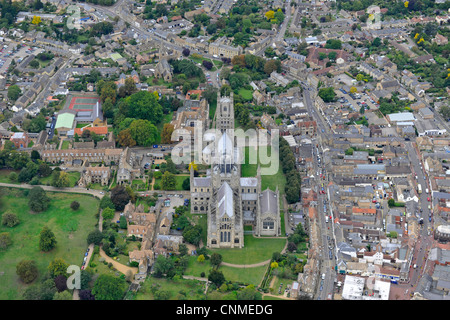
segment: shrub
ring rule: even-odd
[[[79,209],[80,205],[80,203],[76,201],[73,201],[70,206],[72,210],[76,211],[77,210]]]

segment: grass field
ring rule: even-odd
[[[253,99],[253,93],[252,91],[247,89],[241,88],[238,93],[239,93],[239,95],[243,97],[245,100],[250,101]]]
[[[69,176],[70,186],[70,187],[74,187],[80,179],[81,175],[81,173],[76,171],[71,171],[73,172],[67,172]],[[51,174],[50,176],[42,178],[40,178],[40,184],[42,185],[46,185],[51,182]]]
[[[156,287],[158,291],[164,291],[169,292],[169,300],[203,300],[205,296],[204,294],[205,286],[205,282],[200,281],[196,280],[186,280],[182,279],[176,280],[171,280],[163,278],[147,277],[136,296],[135,300],[155,300],[155,296],[152,292],[152,287]]]
[[[67,140],[64,140],[62,144],[61,149],[68,149],[70,144],[71,143]]]
[[[211,249],[211,252],[216,252],[222,255],[224,263],[225,262],[239,265],[260,263],[272,258],[272,254],[275,252],[281,252],[286,243],[286,239],[281,238],[277,239],[271,238],[256,238],[251,235],[244,235],[244,247],[240,249]]]
[[[12,212],[19,218],[20,224],[12,228],[8,228],[2,225],[0,227],[0,233],[9,231],[12,241],[12,245],[4,251],[0,251],[0,273],[4,272],[0,277],[0,300],[16,300],[21,298],[21,294],[27,286],[21,282],[16,273],[16,265],[23,259],[35,260],[39,270],[39,278],[43,277],[50,262],[56,258],[61,258],[69,264],[81,265],[87,245],[86,239],[88,234],[95,229],[95,225],[97,221],[96,216],[99,200],[93,197],[86,195],[52,192],[46,192],[51,200],[49,208],[45,212],[37,214],[30,214],[27,197],[24,189],[8,188],[0,188],[3,193],[1,200],[1,212]],[[39,250],[39,233],[46,224],[55,234],[57,241],[56,247],[49,252],[44,253]],[[77,212],[70,209],[71,201],[78,201],[81,205]]]
[[[286,179],[282,171],[281,165],[279,165],[276,174],[272,175],[261,175],[261,191],[269,188],[275,192],[277,185],[281,195],[283,195],[286,182]],[[242,177],[256,177],[258,164],[249,164],[250,160],[249,156],[250,152],[250,147],[245,147],[245,157],[244,162],[241,166],[241,173]],[[266,153],[270,156],[270,146],[268,151],[266,151],[266,147],[259,147],[258,154],[258,162],[261,166],[261,168],[267,167],[272,164],[266,165],[261,164],[259,157],[260,154],[267,154]]]
[[[265,273],[267,266],[261,266],[249,268],[240,268],[232,267],[221,265],[219,269],[224,275],[226,280],[229,280],[235,282],[240,282],[248,284],[253,284],[258,287]],[[212,268],[212,266],[209,259],[201,263],[197,261],[197,256],[190,256],[189,264],[185,272],[185,275],[190,275],[200,277],[201,273],[204,272],[206,278]]]
[[[15,172],[17,173],[17,176],[20,172],[20,170],[19,170],[1,169],[0,172],[0,182],[3,183],[16,184],[20,184],[19,182],[15,181],[10,181],[8,177],[10,173],[14,171]]]

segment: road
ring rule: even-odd
[[[413,287],[415,287],[422,274],[425,269],[426,258],[433,241],[432,234],[428,235],[428,228],[432,226],[433,217],[432,212],[428,207],[432,208],[432,202],[427,200],[429,197],[431,201],[431,194],[427,194],[426,189],[430,190],[429,179],[423,167],[420,154],[414,142],[410,141],[405,142],[405,147],[407,150],[413,172],[413,176],[417,176],[414,187],[417,189],[417,185],[420,184],[422,188],[422,193],[418,195],[420,208],[419,212],[415,213],[418,218],[423,218],[423,224],[420,230],[419,237],[416,242],[412,261],[411,260],[411,265],[417,264],[417,269],[411,268],[410,279],[409,284]],[[431,223],[429,220],[431,216]]]

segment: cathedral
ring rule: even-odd
[[[234,116],[233,93],[228,97],[218,97],[216,116],[216,129],[220,132],[216,137],[215,146],[211,159],[211,167],[208,171],[206,177],[195,177],[192,167],[190,172],[191,192],[191,214],[207,214],[207,248],[242,248],[244,244],[244,225],[251,225],[255,236],[280,236],[281,232],[280,217],[280,202],[278,189],[274,192],[268,188],[261,192],[261,179],[259,167],[257,177],[241,177],[240,156],[241,151],[236,145],[236,140],[234,136]]]

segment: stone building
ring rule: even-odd
[[[111,170],[109,167],[105,167],[101,166],[103,167],[88,167],[84,170],[83,171],[80,179],[78,183],[79,187],[85,187],[92,183],[97,183],[101,185],[102,186],[108,186],[111,176]]]
[[[191,213],[202,214],[207,214],[207,246],[211,248],[242,248],[244,244],[244,224],[252,225],[257,236],[264,235],[279,236],[281,231],[280,224],[278,193],[268,190],[261,192],[261,180],[259,167],[257,177],[241,178],[240,155],[240,149],[236,147],[234,133],[234,110],[232,93],[230,97],[218,97],[216,120],[216,127],[217,131],[215,148],[211,153],[211,168],[207,177],[194,177],[191,167]]]

